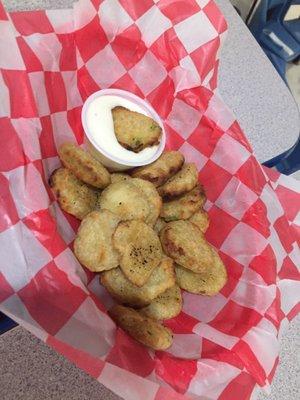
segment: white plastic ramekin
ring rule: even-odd
[[[163,151],[165,146],[166,136],[162,121],[159,116],[151,106],[146,101],[131,93],[120,89],[105,89],[93,93],[85,102],[82,109],[81,118],[85,134],[85,142],[90,153],[104,165],[111,170],[120,171],[152,163],[160,156]],[[108,149],[105,149],[98,144],[90,133],[88,128],[87,119],[87,111],[90,104],[93,100],[101,96],[105,96],[108,95],[112,95],[124,98],[136,104],[144,110],[146,115],[154,119],[162,128],[162,135],[156,151],[152,156],[142,161],[127,160],[123,160],[115,155],[109,153]],[[101,127],[99,127],[99,134],[101,134]]]

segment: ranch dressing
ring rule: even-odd
[[[157,151],[158,145],[146,148],[138,153],[125,149],[117,140],[114,131],[114,125],[111,110],[117,106],[122,106],[130,110],[149,116],[146,110],[138,105],[120,96],[110,95],[105,95],[94,98],[90,103],[86,111],[86,122],[90,135],[90,141],[109,155],[116,157],[120,160],[127,161],[142,162],[152,158]]]

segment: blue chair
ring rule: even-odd
[[[17,325],[14,321],[9,318],[2,313],[0,311],[0,335],[11,329]]]

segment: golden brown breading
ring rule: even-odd
[[[176,264],[175,266],[176,276],[176,280],[179,286],[183,289],[187,291],[192,293],[206,295],[211,296],[216,294],[223,288],[227,281],[227,272],[225,267],[223,263],[218,254],[214,251],[214,258],[210,268],[207,269],[207,271],[200,273],[196,273],[191,271]]]
[[[195,164],[191,163],[186,163],[182,169],[169,179],[161,186],[158,189],[159,194],[163,197],[175,197],[181,195],[190,191],[195,187],[198,181],[198,172]]]
[[[154,225],[160,213],[162,205],[162,200],[155,187],[152,183],[138,178],[131,178],[131,183],[132,183],[140,189],[144,194],[148,201],[149,209],[150,209],[149,214],[145,221],[147,223],[152,226]]]
[[[119,305],[115,305],[109,312],[109,314],[116,323],[118,325],[137,341],[155,350],[165,350],[171,346],[172,342],[172,332],[158,322],[142,315],[136,310]]]
[[[120,217],[121,220],[141,220],[146,221],[149,216],[150,212],[150,208],[148,200],[143,192],[136,186],[129,181],[122,181],[113,183],[106,188],[102,193],[99,198],[99,205],[101,209],[107,209]]]
[[[81,223],[74,244],[74,252],[79,261],[90,270],[95,272],[99,272],[117,267],[119,263],[119,258],[118,253],[114,248],[112,244],[112,236],[120,220],[117,216],[106,210],[99,211],[93,211],[86,216]]]
[[[124,147],[135,152],[139,152],[143,149],[158,144],[162,133],[162,129],[156,121],[149,117],[137,112],[131,111],[121,106],[117,106],[112,109],[112,113],[115,135],[119,143]]]
[[[162,218],[158,218],[153,228],[156,232],[158,234],[159,234],[161,230],[165,227],[166,223]]]
[[[102,273],[100,277],[100,281],[117,301],[126,305],[136,307],[142,307],[148,304],[156,297],[175,284],[175,277],[173,264],[173,260],[168,257],[164,257],[158,266],[156,267],[146,283],[141,287],[136,286],[128,280],[120,268],[116,268]]]
[[[196,225],[203,233],[205,233],[209,226],[209,220],[208,213],[204,210],[202,208],[193,214],[189,219],[189,221]]]
[[[49,183],[62,209],[79,219],[83,219],[85,216],[96,208],[98,192],[76,178],[76,176],[69,170],[65,168],[59,168],[53,172],[49,180]]]
[[[147,306],[141,309],[140,312],[148,317],[158,320],[168,319],[176,317],[182,310],[182,300],[181,291],[178,285],[174,285],[174,286],[168,289],[157,297]]]
[[[168,180],[172,176],[178,172],[182,166],[184,162],[184,156],[180,152],[176,151],[166,151],[154,162],[148,165],[133,169],[132,177],[140,178],[152,182],[156,187],[160,186]]]
[[[119,253],[120,257],[120,266],[126,277],[134,284],[138,286],[141,286],[145,284],[149,278],[152,272],[159,264],[162,258],[162,251],[160,241],[155,231],[145,223],[141,221],[126,221],[119,224],[113,236],[113,244],[115,248]]]
[[[103,165],[98,161],[89,153],[72,143],[65,143],[58,149],[59,156],[61,160],[65,167],[72,171],[76,177],[84,182],[97,188],[102,189],[109,185],[111,181],[109,173]]]
[[[183,219],[189,219],[195,212],[201,208],[205,201],[205,195],[201,187],[198,184],[195,188],[179,197],[178,197],[169,201],[164,201],[160,215],[166,221],[173,221]]]
[[[203,234],[197,226],[187,220],[180,220],[178,221],[169,222],[160,233],[160,237],[164,252],[170,257],[174,259],[175,262],[186,268],[199,273],[209,269],[213,261],[214,250],[206,240]]]
[[[111,176],[111,183],[119,182],[124,181],[131,180],[131,176],[125,173],[112,173]]]

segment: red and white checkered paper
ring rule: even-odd
[[[7,14],[0,2],[0,130],[1,134],[0,185],[0,309],[126,400],[253,399],[256,386],[268,388],[278,364],[278,338],[283,329],[299,310],[299,289],[300,193],[299,184],[291,179],[261,167],[232,113],[216,94],[219,49],[227,28],[225,20],[213,1],[207,0],[91,0],[80,0],[72,10],[21,12]],[[229,281],[220,293],[212,298],[184,293],[183,313],[165,323],[174,331],[174,344],[167,352],[154,352],[137,343],[114,324],[106,313],[113,300],[99,284],[97,276],[82,268],[72,253],[72,245],[79,221],[60,210],[47,184],[48,177],[60,164],[57,154],[57,145],[67,140],[82,144],[84,135],[79,116],[83,102],[94,91],[109,87],[129,90],[148,101],[162,117],[167,133],[167,147],[180,150],[188,161],[195,161],[208,198],[206,205],[211,221],[206,237],[219,251],[228,271]]]

